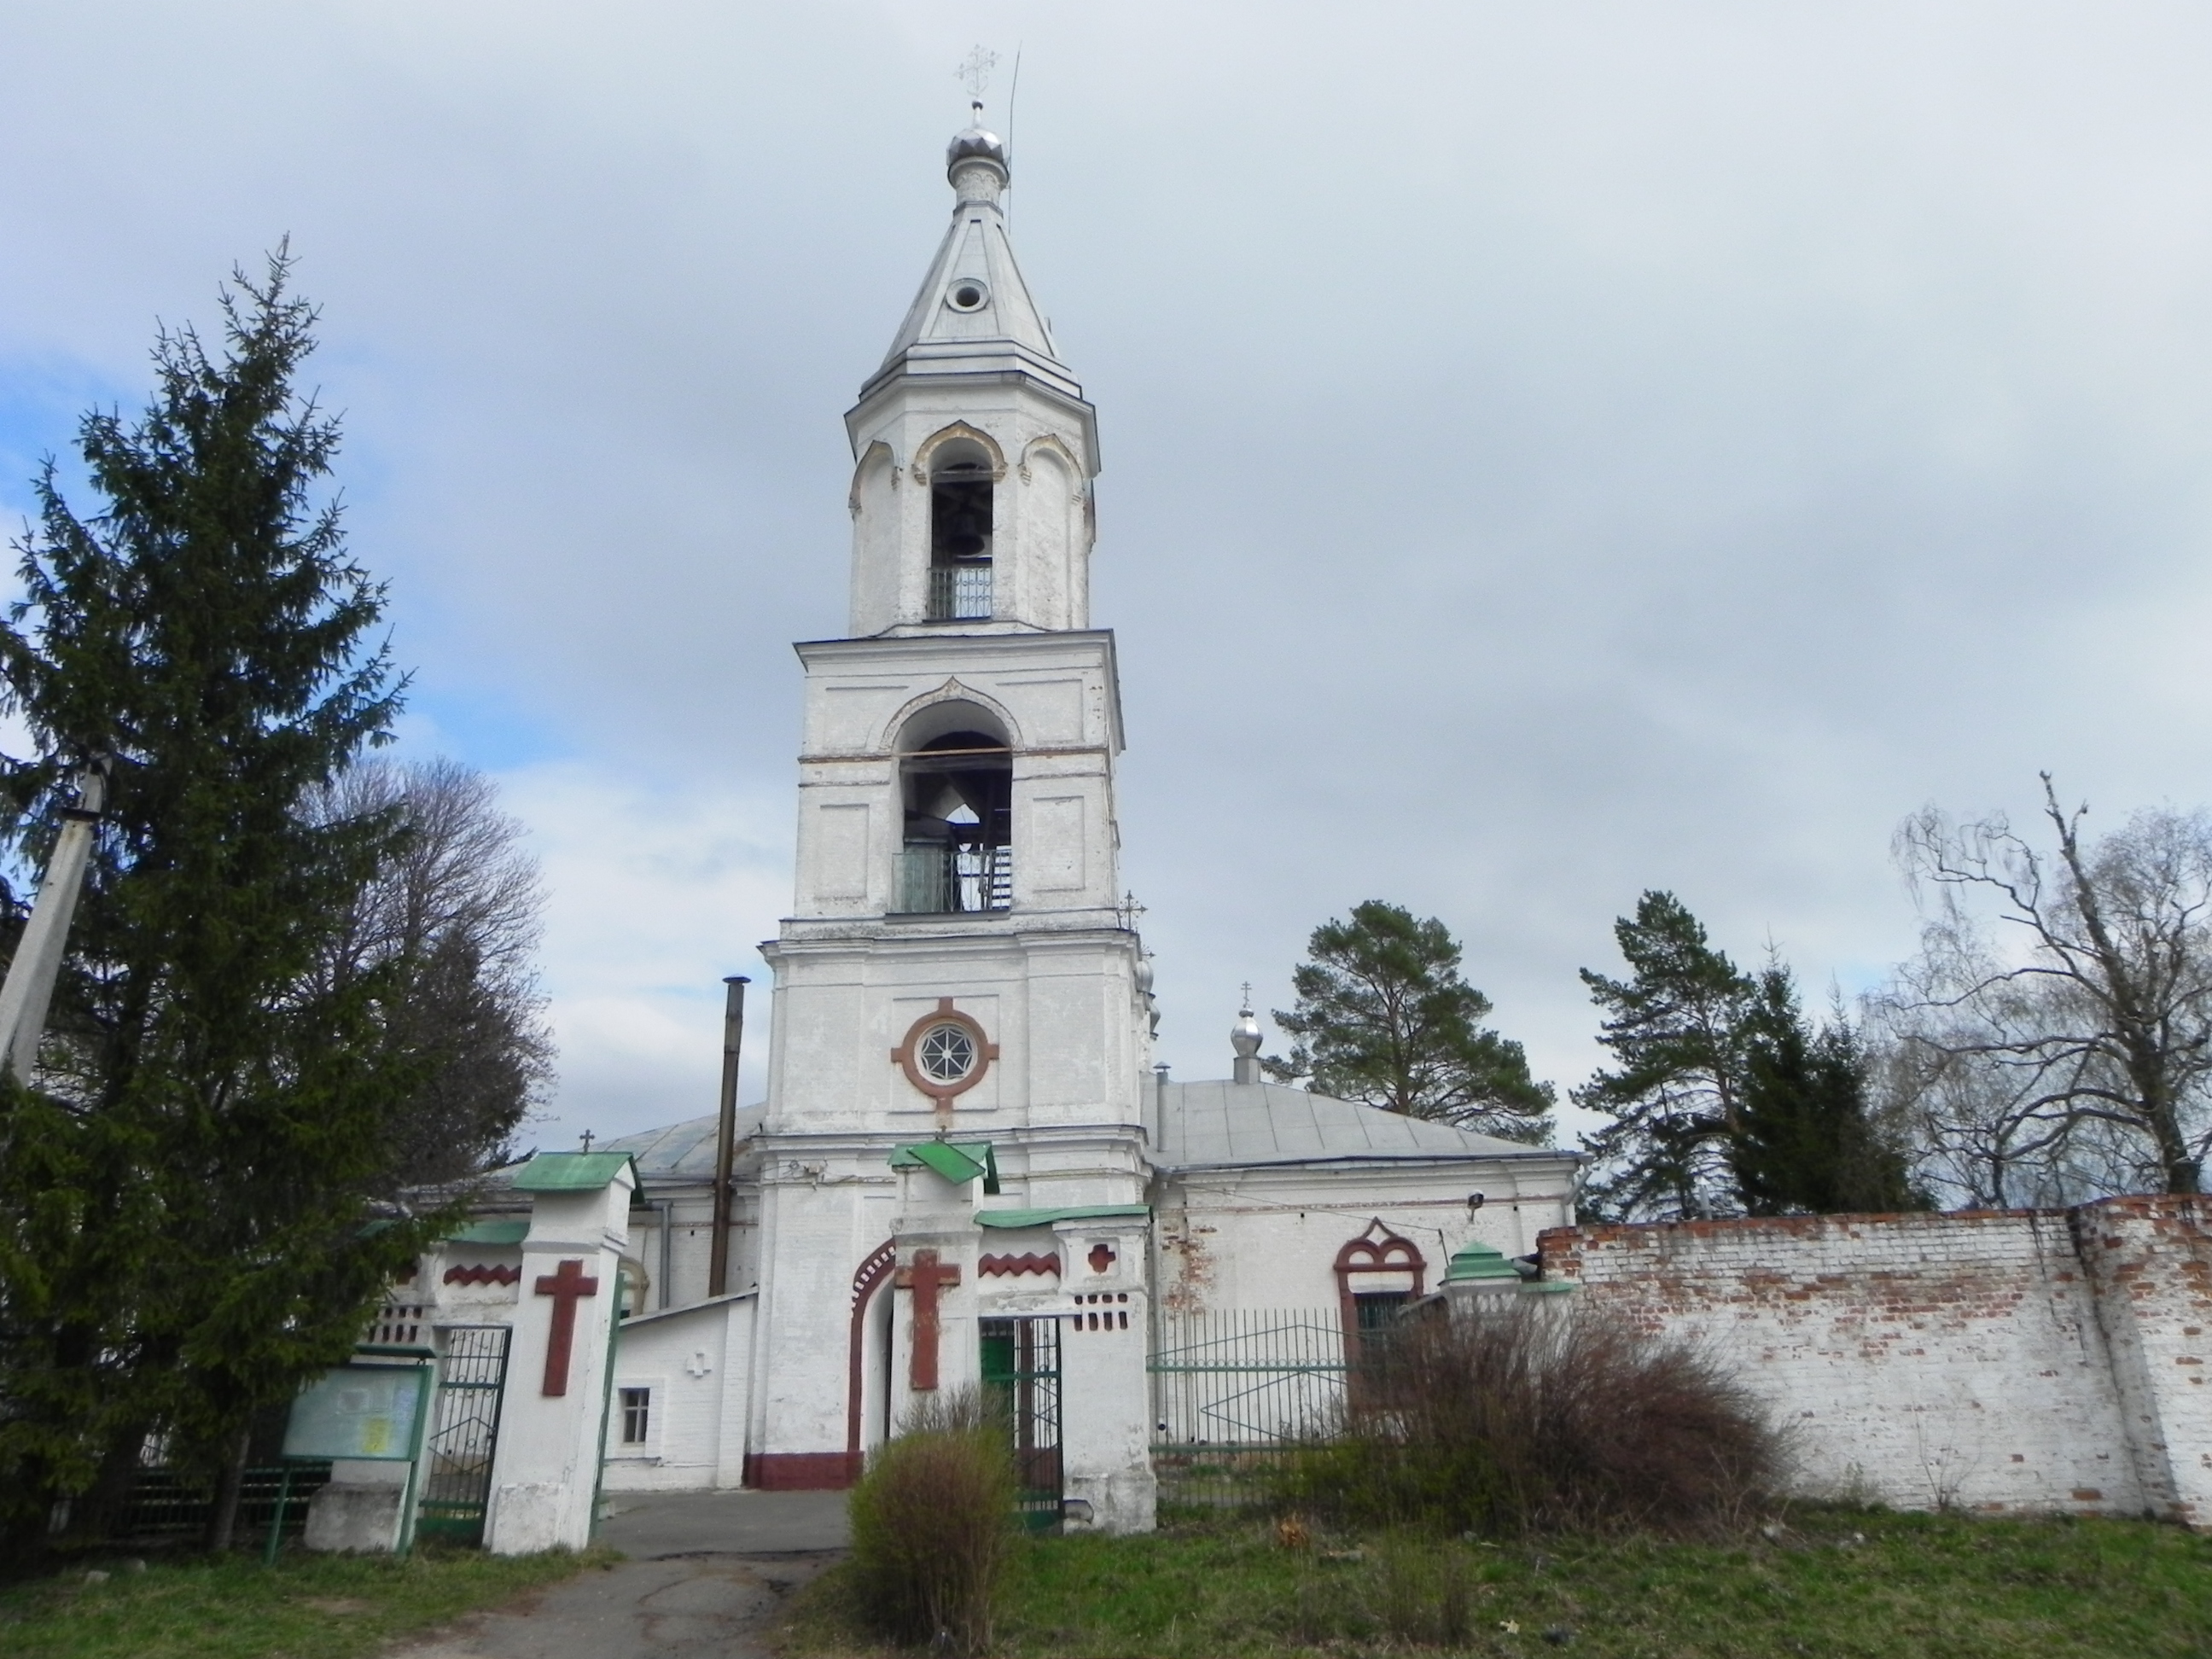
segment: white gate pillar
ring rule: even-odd
[[[589,1545],[605,1443],[608,1382],[620,1296],[620,1261],[628,1246],[629,1201],[640,1182],[628,1153],[538,1153],[512,1183],[533,1196],[531,1228],[522,1244],[522,1273],[486,1519],[485,1547],[494,1554],[524,1554]]]
[[[1071,1304],[1060,1336],[1060,1423],[1064,1517],[1070,1529],[1091,1528],[1115,1534],[1152,1531],[1156,1524],[1157,1485],[1150,1456],[1151,1402],[1147,1358],[1150,1312],[1147,1274],[1149,1216],[1065,1219],[1055,1224],[1064,1268],[1062,1284]]]

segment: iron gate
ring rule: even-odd
[[[1055,1316],[985,1319],[980,1322],[982,1378],[987,1392],[1010,1419],[1019,1491],[1016,1507],[1030,1530],[1056,1528],[1061,1517],[1062,1483],[1060,1437],[1059,1319]]]
[[[504,1386],[511,1330],[506,1326],[456,1327],[442,1329],[442,1364],[431,1429],[425,1448],[418,1528],[422,1534],[471,1544],[481,1544]]]

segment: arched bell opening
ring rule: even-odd
[[[942,706],[918,717],[913,726],[934,732],[917,744],[901,743],[901,780],[904,815],[901,908],[909,914],[1006,911],[1012,902],[1012,752],[1005,736],[980,708],[964,709],[977,718],[973,723],[943,730],[949,712]]]
[[[994,468],[989,453],[973,439],[954,438],[938,447],[930,461],[931,523],[928,618],[938,621],[988,619],[993,614],[993,558],[994,518]]]

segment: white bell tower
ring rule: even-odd
[[[764,952],[776,975],[760,1220],[763,1231],[748,1481],[768,1486],[841,1485],[914,1389],[973,1382],[994,1294],[983,1246],[1113,1262],[1121,1287],[1144,1252],[1054,1234],[1054,1228],[1141,1229],[1151,1124],[1150,974],[1120,894],[1114,774],[1122,743],[1113,635],[1088,626],[1096,420],[1018,270],[999,204],[1010,174],[1002,143],[977,124],[951,143],[951,222],[889,353],[845,419],[855,465],[849,635],[796,647],[805,672],[794,910]],[[929,1142],[988,1151],[995,1174],[960,1181],[902,1150]],[[909,1364],[928,1325],[929,1367]],[[1031,1304],[1065,1280],[1023,1285]]]

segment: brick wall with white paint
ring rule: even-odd
[[[2197,1196],[2110,1200],[2071,1212],[2075,1239],[2095,1288],[2099,1313],[2107,1337],[2122,1413],[2147,1507],[2171,1518],[2200,1527],[2212,1521],[2212,1389],[2204,1378],[2212,1364],[2212,1201]]]
[[[1548,1230],[1538,1241],[1545,1277],[1578,1285],[1584,1304],[1618,1312],[1645,1329],[1698,1340],[1723,1358],[1790,1431],[1802,1491],[1861,1494],[1902,1507],[2161,1514],[2188,1521],[2212,1512],[2212,1410],[2197,1378],[2212,1352],[2212,1255],[2203,1200],[2153,1198],[2109,1200],[2074,1210],[1790,1218]]]

